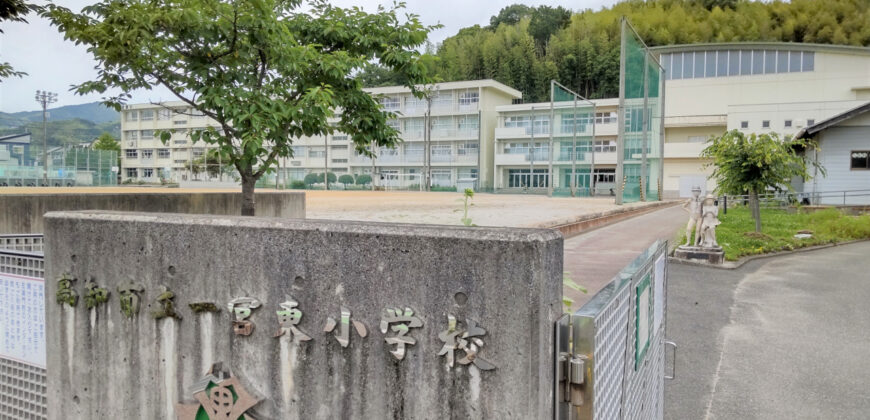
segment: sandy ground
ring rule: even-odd
[[[461,225],[463,203],[461,193],[434,192],[354,191],[306,191],[307,217],[313,219],[331,219],[409,223]],[[482,226],[535,227],[553,226],[571,222],[590,215],[618,208],[610,197],[594,198],[549,197],[531,194],[487,194],[481,193],[474,196],[469,214],[474,224]],[[215,188],[167,188],[127,186],[112,187],[82,187],[66,188],[14,187],[0,188],[0,194],[65,194],[88,193],[161,193],[220,192],[241,191],[237,189]],[[258,192],[276,192],[275,190],[257,189]],[[627,208],[643,204],[628,204]]]

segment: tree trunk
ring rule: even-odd
[[[758,196],[758,192],[752,191],[750,194],[750,204],[752,215],[754,219],[755,223],[755,232],[761,233],[762,228],[760,210],[760,205]]]
[[[241,216],[255,216],[255,187],[256,179],[251,175],[242,175],[242,195]]]

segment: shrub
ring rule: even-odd
[[[321,174],[313,173],[309,173],[304,177],[303,182],[306,185],[311,185],[317,183],[322,182],[322,176]]]
[[[300,180],[293,180],[290,185],[290,188],[295,189],[305,189],[306,184],[304,181]]]
[[[346,189],[348,184],[353,184],[354,180],[353,176],[348,174],[343,174],[345,175],[341,175],[338,179],[338,182],[344,184]]]
[[[367,174],[361,174],[356,177],[356,184],[359,185],[364,185],[369,184],[373,181],[372,180],[371,176]]]

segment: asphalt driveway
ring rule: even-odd
[[[679,344],[676,367],[677,379],[666,383],[665,418],[673,419],[870,419],[870,241],[751,262],[737,270],[727,271],[672,264],[670,269],[667,336]]]

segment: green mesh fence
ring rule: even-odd
[[[554,81],[551,84],[551,113],[552,121],[550,125],[552,144],[549,157],[552,188],[552,195],[557,196],[586,197],[609,190],[613,186],[599,185],[594,176],[595,154],[595,108],[594,104]]]
[[[118,153],[114,151],[100,150],[77,147],[67,147],[50,150],[48,158],[48,171],[43,170],[43,159],[34,160],[37,166],[27,165],[20,165],[16,162],[0,164],[0,186],[108,186],[117,185],[119,165]]]
[[[622,49],[620,71],[621,90],[619,119],[620,129],[620,137],[618,141],[622,152],[617,155],[618,165],[623,171],[617,171],[619,188],[623,202],[647,201],[660,200],[662,169],[662,134],[663,104],[662,99],[663,85],[661,74],[662,70],[642,41],[625,19],[622,24]]]

